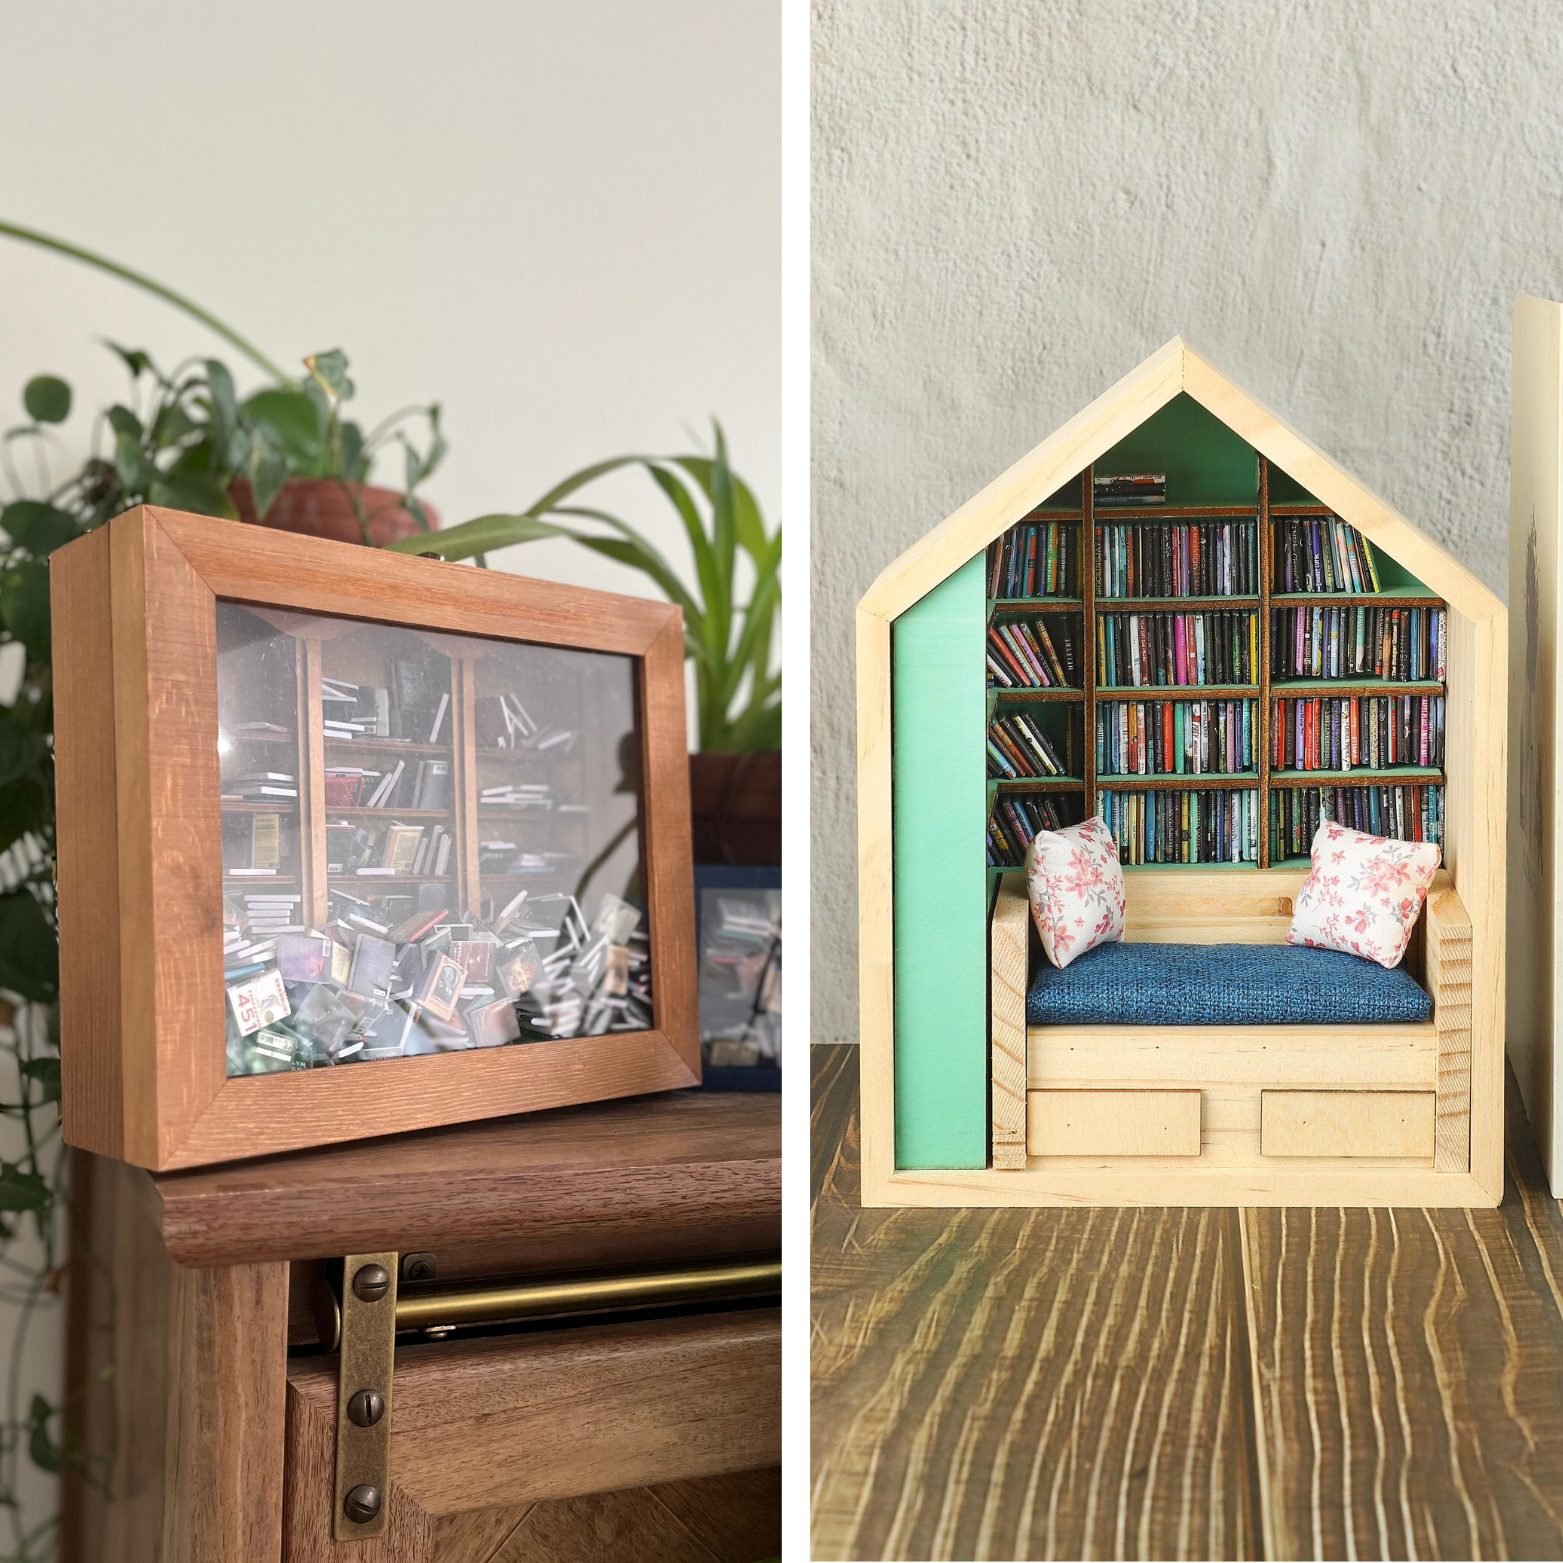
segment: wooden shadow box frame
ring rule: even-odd
[[[69,1144],[160,1171],[700,1083],[681,611],[675,606],[141,506],[56,552],[51,563],[55,674],[63,1128]],[[227,1075],[222,943],[222,866],[216,663],[216,601],[634,657],[642,771],[641,844],[647,891],[654,1029],[409,1058],[381,1064],[231,1078]],[[453,715],[470,730],[471,683]]]

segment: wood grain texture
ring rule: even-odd
[[[1433,1019],[1437,1034],[1437,1088],[1434,1166],[1439,1171],[1466,1171],[1470,1165],[1470,1120],[1472,1069],[1472,928],[1457,895],[1451,890],[1438,890],[1428,898],[1423,927],[1428,988],[1437,997]]]
[[[862,1057],[863,1194],[867,1204],[884,1203],[895,1164],[894,1097],[894,957],[892,827],[893,794],[891,724],[891,622],[860,604],[856,614],[857,700],[857,777],[859,992],[859,1034]]]
[[[673,1086],[697,1084],[701,1080],[695,942],[690,933],[696,926],[693,883],[688,755],[684,692],[685,641],[682,614],[675,608],[645,651],[637,676],[644,768],[640,816],[642,863],[649,894],[653,1011],[658,1031],[686,1073]]]
[[[556,1252],[569,1264],[598,1253],[607,1264],[633,1262],[655,1228],[669,1245],[723,1239],[743,1246],[724,1251],[776,1251],[780,1233],[781,1135],[779,1098],[758,1093],[712,1094],[683,1092],[628,1102],[588,1105],[506,1122],[490,1122],[156,1177],[164,1240],[176,1261],[191,1265],[321,1257],[393,1247],[402,1252],[499,1241],[528,1249],[545,1267]]]
[[[70,1475],[63,1494],[62,1563],[274,1563],[279,1554],[282,1514],[287,1273],[282,1263],[190,1270],[169,1263],[158,1240],[156,1203],[147,1173],[78,1151],[70,1293],[71,1383],[78,1425],[89,1452],[103,1454],[118,1440],[108,1500]],[[107,1362],[115,1364],[112,1387],[98,1371]]]
[[[992,1557],[1563,1558],[1563,1219],[1547,1188],[1516,1086],[1508,1081],[1507,1191],[1499,1209],[950,1212],[866,1211],[857,1208],[853,1048],[813,1049],[814,1541],[818,1557]],[[1125,1242],[1125,1230],[1176,1237],[1157,1288],[1125,1299],[1126,1273],[1151,1262]],[[1227,1234],[1222,1277],[1188,1283],[1185,1267],[1201,1226]],[[1234,1342],[1237,1381],[1210,1378],[1211,1341]],[[1145,1339],[1168,1327],[1169,1312],[1183,1335],[1142,1368]],[[1028,1434],[1019,1484],[1000,1455],[1017,1428]],[[1184,1413],[1177,1385],[1191,1376],[1205,1385],[1196,1416]],[[1052,1328],[1038,1333],[1027,1310],[1048,1308]],[[1049,1442],[1056,1424],[1070,1429],[1072,1443]]]
[[[1026,1158],[1027,1106],[1027,1043],[1025,1008],[1030,912],[1022,873],[1001,875],[991,929],[991,1143],[993,1168],[1013,1170],[1024,1167]]]
[[[692,947],[693,901],[680,613],[676,607],[482,572],[140,507],[107,524],[102,545],[84,538],[60,553],[92,564],[106,545],[113,641],[112,674],[117,902],[120,947],[115,992],[88,998],[89,1010],[113,1010],[120,1022],[122,1128],[118,1142],[84,1116],[95,1149],[161,1170],[504,1114],[683,1087],[700,1079]],[[312,1071],[256,1078],[227,1079],[221,972],[221,869],[215,666],[215,599],[219,596],[261,605],[274,620],[295,609],[399,622],[427,632],[452,631],[618,651],[639,657],[645,871],[648,881],[656,1027],[647,1031],[401,1061],[390,1071]],[[71,1082],[113,1078],[94,1067],[88,1032],[86,1069],[65,1065]],[[108,973],[100,959],[82,968],[101,987]],[[73,890],[73,901],[104,890],[90,882]],[[300,774],[318,772],[313,746]],[[66,1103],[67,1134],[76,1116]]]
[[[67,1328],[66,1401],[74,1436],[93,1462],[92,1474],[101,1479],[107,1457],[114,1454],[110,1495],[106,1500],[69,1464],[61,1474],[60,1563],[158,1563],[164,1515],[164,1438],[166,1430],[167,1322],[171,1271],[156,1239],[156,1202],[146,1173],[80,1150],[70,1151],[70,1262],[66,1277]]]
[[[108,532],[100,529],[52,555],[50,569],[52,622],[75,627],[53,646],[57,836],[57,896],[60,954],[61,1034],[71,1041],[60,1057],[67,1114],[66,1137],[71,1143],[102,1152],[118,1150],[123,1138],[123,1098],[120,1017],[120,944],[112,620]]]
[[[780,1458],[780,1310],[760,1309],[663,1320],[524,1333],[398,1350],[392,1429],[392,1484],[385,1535],[355,1544],[354,1557],[371,1563],[429,1558],[438,1517],[775,1466]],[[336,1364],[334,1356],[296,1360],[288,1375],[289,1463],[286,1519],[287,1557],[310,1560],[339,1556],[330,1540]]]
[[[1474,621],[1450,614],[1448,634],[1447,773],[1444,863],[1472,926],[1472,992],[1470,1174],[1496,1205],[1503,1189],[1503,1062],[1505,1026],[1506,782],[1507,728],[1505,719],[1507,636],[1505,617],[1501,609],[1495,616]]]
[[[164,1517],[164,1559],[169,1563],[268,1563],[277,1557],[281,1530],[284,1444],[287,1270],[281,1263],[190,1270],[172,1265],[167,1428],[168,1468]]]
[[[413,1563],[570,1563],[590,1558],[596,1563],[638,1563],[649,1556],[665,1557],[671,1563],[752,1563],[781,1553],[780,1470],[774,1468],[672,1482],[583,1497],[503,1506],[430,1517],[403,1532],[401,1557]],[[340,1546],[335,1554],[315,1554],[347,1561],[347,1552]],[[654,1537],[665,1550],[653,1553],[646,1550]],[[285,1559],[304,1555],[295,1549],[285,1552]]]
[[[1054,1089],[1028,1092],[1027,1149],[1032,1156],[1197,1157],[1201,1154],[1201,1092],[1196,1089]]]
[[[1232,1084],[1275,1085],[1323,1084],[1434,1087],[1437,1078],[1438,1036],[1436,1025],[1429,1022],[1373,1026],[1371,1034],[1326,1026],[1260,1026],[1162,1027],[1069,1026],[1031,1027],[1028,1032],[1028,1081],[1034,1087],[1086,1082],[1115,1083],[1197,1083],[1214,1080]]]
[[[1266,1157],[1416,1158],[1426,1160],[1432,1157],[1434,1136],[1434,1092],[1395,1092],[1364,1090],[1266,1090],[1261,1093],[1260,1152]]]
[[[854,1047],[815,1047],[813,1119],[813,1555],[820,1558],[1243,1558],[1257,1555],[1257,1494],[1247,1422],[1248,1366],[1241,1311],[1231,1305],[1237,1256],[1236,1217],[1223,1211],[889,1211],[859,1209]]]
[[[670,622],[682,620],[677,606],[645,598],[621,595],[361,547],[151,507],[141,507],[129,515],[145,515],[165,532],[216,596],[313,613],[392,621],[431,629],[641,655]]]
[[[1282,944],[1290,926],[1295,898],[1308,875],[1304,869],[1273,869],[1213,872],[1208,869],[1125,869],[1127,895],[1125,937],[1128,942]]]
[[[1462,1212],[1341,1210],[1246,1211],[1242,1220],[1268,1555],[1279,1558],[1358,1557],[1557,1558],[1563,1553],[1563,1219],[1547,1192],[1518,1093],[1510,1078],[1507,1193],[1500,1209]]]

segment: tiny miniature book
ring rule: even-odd
[[[417,1004],[439,1019],[448,1022],[453,1018],[463,985],[464,973],[460,964],[447,956],[437,955],[431,963],[425,973],[416,995]]]
[[[388,829],[381,866],[392,874],[407,874],[411,872],[419,844],[424,834],[423,827],[392,823]]]
[[[449,950],[450,957],[463,967],[465,979],[472,982],[482,982],[487,980],[491,974],[492,962],[497,942],[491,940],[465,940],[452,943]]]
[[[519,1024],[513,1004],[506,999],[483,1005],[476,1005],[467,1012],[467,1026],[473,1045],[479,1047],[503,1046],[518,1039],[520,1034]]]
[[[446,917],[447,913],[445,907],[435,910],[418,912],[394,929],[389,936],[396,943],[413,943],[418,941]]]
[[[227,994],[235,1022],[241,1034],[248,1035],[265,1025],[270,1025],[285,1018],[290,1012],[289,999],[280,973],[274,970],[227,989]]]
[[[352,991],[367,997],[387,987],[395,964],[396,948],[394,942],[368,934],[360,934],[354,954],[348,984]]]
[[[283,978],[289,982],[320,982],[329,970],[332,952],[332,940],[322,935],[280,934],[277,943],[277,967]]]

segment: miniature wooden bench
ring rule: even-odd
[[[1033,928],[1021,872],[1000,879],[992,920],[992,1168],[1100,1174],[1105,1185],[1142,1173],[1185,1174],[1155,1202],[1210,1203],[1196,1184],[1210,1172],[1285,1171],[1290,1204],[1316,1202],[1309,1175],[1346,1168],[1468,1173],[1470,1163],[1472,925],[1446,871],[1439,871],[1407,954],[1407,966],[1433,1000],[1430,1020],[1400,1024],[1253,1026],[1240,1024],[1163,1026],[1027,1025],[1026,996],[1043,955]],[[1227,874],[1172,869],[1128,873],[1126,942],[1283,945],[1305,871],[1298,869]]]

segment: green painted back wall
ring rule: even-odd
[[[984,1167],[988,1159],[987,897],[984,842],[986,825],[985,557],[979,554],[900,616],[892,624],[895,1075],[896,1166],[908,1169]]]

